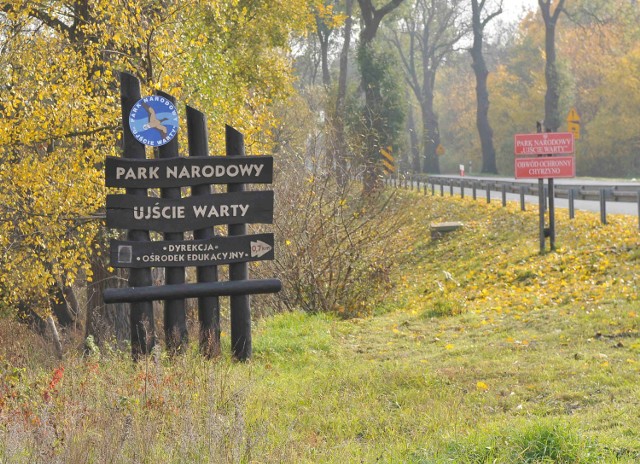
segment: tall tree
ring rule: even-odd
[[[335,105],[335,112],[332,119],[333,133],[335,137],[332,145],[333,155],[338,181],[340,185],[344,185],[347,179],[348,159],[348,149],[346,141],[344,116],[347,91],[347,83],[349,56],[351,41],[353,18],[352,20],[353,8],[353,0],[345,0],[345,17],[343,37],[343,43],[339,60],[339,68],[337,94]]]
[[[332,26],[331,10],[333,5],[326,6],[323,2],[315,6],[315,10],[316,33],[320,46],[320,57],[322,76],[322,84],[327,88],[331,83],[331,76],[329,68],[329,53],[330,39],[334,29]]]
[[[497,174],[497,168],[495,150],[493,143],[493,133],[488,116],[490,103],[487,85],[488,74],[489,74],[483,52],[484,32],[485,28],[490,21],[502,13],[502,0],[496,10],[483,16],[487,0],[471,0],[472,8],[472,24],[473,42],[470,52],[473,61],[472,65],[476,80],[476,123],[482,150],[482,165],[481,172]]]
[[[558,105],[560,97],[560,85],[556,63],[556,27],[559,16],[563,11],[565,0],[559,0],[553,10],[551,6],[552,0],[538,0],[538,2],[545,26],[545,54],[546,58],[545,67],[545,76],[547,89],[545,96],[545,126],[548,131],[555,132],[559,129],[561,122]]]
[[[412,99],[408,89],[406,92],[407,97],[406,99],[408,103],[407,118],[407,128],[409,135],[409,143],[410,151],[409,158],[407,161],[407,166],[411,166],[411,169],[415,172],[421,172],[421,162],[420,149],[417,130],[413,103],[413,99]]]
[[[455,26],[462,13],[462,0],[415,0],[409,14],[403,19],[401,35],[396,30],[392,40],[400,56],[408,83],[419,103],[422,119],[422,131],[421,138],[424,162],[423,172],[440,173],[437,151],[441,141],[438,119],[434,106],[436,77],[438,69],[450,53],[454,51],[454,46],[464,35],[465,31]],[[402,35],[407,35],[408,42],[404,41]]]
[[[229,122],[245,132],[251,152],[263,152],[272,146],[273,102],[293,91],[288,45],[290,35],[307,27],[312,18],[308,3],[295,0],[234,0],[193,2],[182,0],[161,3],[154,0],[71,0],[47,1],[9,0],[0,2],[0,306],[12,308],[25,301],[46,313],[57,284],[81,286],[92,278],[118,280],[101,258],[93,260],[102,273],[91,267],[90,260],[104,255],[103,242],[106,237],[98,214],[104,210],[103,157],[118,154],[119,124],[118,95],[115,76],[122,69],[140,77],[145,95],[161,88],[210,115],[212,147],[224,145],[223,122]]]
[[[373,47],[373,43],[383,18],[399,6],[403,0],[391,0],[379,9],[373,5],[373,0],[357,0],[361,11],[362,25],[360,36],[360,42],[358,46],[358,60],[361,77],[361,86],[365,96],[365,108],[364,121],[366,129],[364,148],[364,164],[363,185],[365,194],[371,193],[380,186],[379,163],[381,143],[381,135],[384,131],[384,120],[380,114],[383,98],[380,79],[380,75],[376,72],[376,64],[377,55]]]
[[[573,0],[565,11],[568,20],[557,40],[557,45],[564,67],[570,66],[570,71],[563,75],[563,95],[560,107],[565,99],[580,113],[582,130],[577,146],[580,156],[580,162],[577,167],[579,174],[619,177],[640,177],[640,136],[635,120],[640,111],[639,67],[640,63],[640,7],[626,0]]]

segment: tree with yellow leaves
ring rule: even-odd
[[[189,2],[185,0],[167,1],[54,0],[43,2],[13,0],[0,3],[0,205],[0,305],[11,312],[20,304],[45,316],[60,287],[67,290],[93,278],[114,280],[101,258],[91,267],[91,257],[100,258],[106,236],[99,217],[104,208],[104,196],[102,164],[106,156],[117,154],[120,140],[117,73],[124,69],[140,77],[146,93],[161,89],[189,103],[210,116],[212,147],[221,147],[223,122],[235,125],[247,134],[249,151],[259,152],[271,146],[270,128],[275,124],[271,109],[272,103],[286,95],[293,88],[288,53],[288,36],[307,27],[311,17],[306,3],[287,0],[258,2],[238,0]],[[93,276],[99,268],[101,276]]]

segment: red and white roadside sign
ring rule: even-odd
[[[515,155],[549,155],[570,154],[574,153],[574,134],[569,132],[564,133],[552,132],[547,133],[521,134],[515,134],[514,139],[514,151]]]
[[[515,179],[522,179],[562,178],[574,178],[576,173],[575,164],[575,156],[558,156],[560,157],[515,158]]]

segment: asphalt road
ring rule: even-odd
[[[571,179],[554,179],[555,188],[562,186],[592,186],[596,188],[608,188],[616,186],[635,187],[640,191],[640,182],[634,181],[598,180],[583,178],[575,178]],[[639,206],[637,202],[606,201],[606,214],[621,214],[639,216]],[[469,176],[465,175],[464,179],[470,183],[474,180],[480,181],[503,182],[513,182],[537,184],[538,179],[517,179],[505,177],[491,177]],[[599,200],[580,200],[576,199],[573,204],[576,210],[599,212],[601,206]],[[569,208],[569,200],[564,198],[555,198],[555,208]],[[538,205],[538,195],[525,195],[525,203],[534,205]],[[492,190],[491,195],[491,201],[502,201],[502,195],[500,191]],[[516,193],[507,193],[507,201],[520,201],[520,195]],[[486,200],[486,189],[478,189],[476,193],[478,199]],[[472,196],[472,189],[470,185],[465,188],[465,196]],[[441,175],[432,177],[453,178],[461,179],[459,176]],[[460,187],[454,187],[454,194],[460,195]],[[444,191],[445,195],[449,195],[449,187],[445,187]],[[437,185],[435,193],[439,195],[439,189]],[[546,179],[545,185],[549,184]]]

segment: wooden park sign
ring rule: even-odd
[[[272,234],[257,234],[253,235],[226,237],[215,237],[208,239],[167,242],[163,241],[143,242],[115,240],[111,240],[110,262],[113,267],[138,268],[145,267],[176,267],[212,265],[219,265],[250,261],[269,260],[273,259],[274,240]]]
[[[118,228],[153,230],[167,232],[180,232],[198,229],[221,224],[256,223],[270,224],[273,219],[273,210],[274,196],[272,191],[253,191],[204,195],[173,199],[142,197],[128,194],[108,195],[106,202],[107,210],[106,221],[107,227]]]
[[[187,340],[185,298],[198,298],[201,348],[208,357],[218,354],[220,347],[220,321],[218,296],[230,296],[231,345],[235,358],[245,360],[251,356],[251,327],[249,294],[279,292],[282,283],[277,279],[249,280],[247,262],[274,259],[274,237],[271,233],[247,234],[247,223],[273,223],[274,193],[269,190],[245,191],[245,184],[267,184],[273,181],[273,158],[268,156],[245,156],[243,135],[228,125],[226,133],[226,156],[208,156],[206,120],[202,113],[187,106],[189,157],[178,156],[178,119],[175,100],[170,95],[159,92],[156,96],[141,98],[139,81],[131,74],[121,73],[121,93],[124,142],[122,157],[107,157],[105,165],[105,182],[107,187],[124,188],[126,193],[106,195],[106,227],[128,230],[126,240],[112,240],[110,246],[111,266],[129,269],[128,287],[105,289],[104,303],[129,303],[131,307],[131,343],[134,356],[148,353],[155,344],[152,301],[164,300],[164,326],[168,348],[179,349]],[[165,285],[152,286],[151,267],[165,268]],[[229,265],[229,281],[218,282],[217,265]],[[197,283],[186,283],[186,267],[196,267]],[[227,193],[212,193],[212,184],[227,184]],[[227,236],[216,234],[215,226],[227,225]],[[153,147],[155,159],[148,159],[145,146]],[[151,240],[150,231],[160,232],[163,240]],[[159,189],[161,196],[150,196],[148,189]],[[193,240],[186,240],[184,232],[193,231]]]
[[[205,184],[256,183],[272,183],[273,174],[273,158],[269,156],[246,156],[231,158],[221,157],[189,158],[183,157],[160,159],[131,159],[116,157],[107,157],[105,167],[106,187],[132,187],[143,188],[191,186]]]

